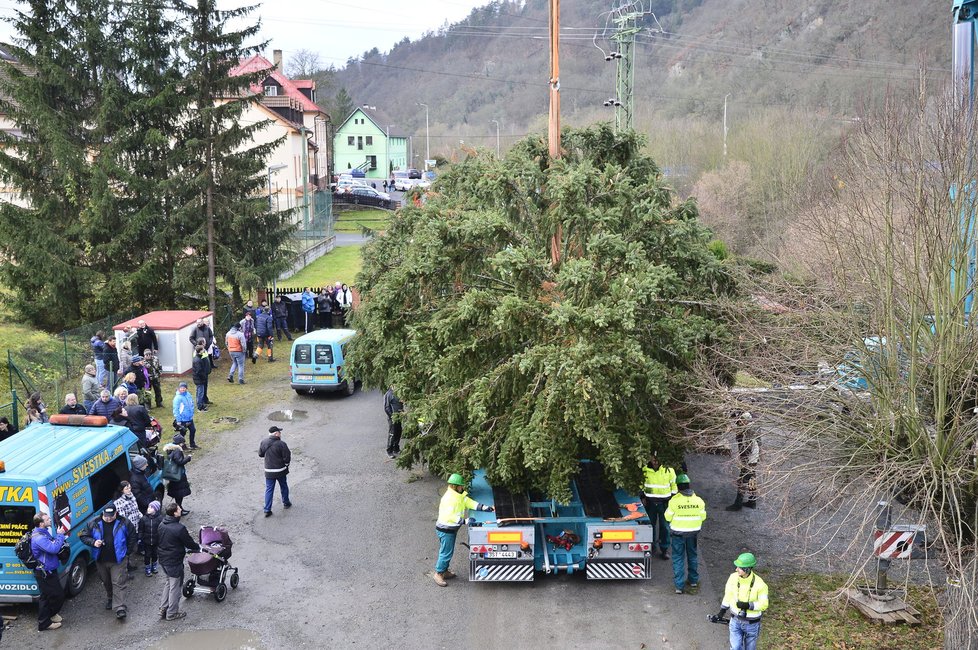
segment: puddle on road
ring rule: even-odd
[[[303,420],[307,418],[308,412],[304,410],[280,410],[269,413],[268,418],[270,420],[280,422],[289,422],[297,420]]]
[[[226,629],[222,630],[201,630],[170,635],[151,648],[155,650],[260,650],[264,649],[257,634],[249,630],[237,629]]]

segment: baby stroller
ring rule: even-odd
[[[185,597],[190,598],[196,593],[212,594],[217,602],[221,602],[226,598],[227,590],[226,579],[233,590],[237,588],[239,580],[238,569],[228,563],[232,553],[232,541],[226,528],[204,526],[200,528],[199,539],[202,551],[191,554],[188,561],[192,577],[185,582],[182,592]]]

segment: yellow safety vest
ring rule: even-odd
[[[643,468],[644,478],[644,492],[647,497],[662,499],[667,499],[677,493],[676,478],[676,474],[674,469],[665,467],[660,465],[659,470],[654,470],[646,466]]]
[[[768,585],[753,571],[750,576],[742,578],[735,572],[729,576],[726,585],[722,606],[730,609],[733,615],[738,617],[742,612],[747,620],[758,620],[768,606]],[[746,610],[742,610],[735,605],[739,601],[747,601],[750,607]]]
[[[705,502],[694,493],[689,496],[679,493],[671,498],[663,517],[669,522],[671,531],[679,533],[689,533],[699,531],[706,518]]]
[[[477,509],[479,504],[468,496],[466,492],[459,493],[448,487],[440,502],[438,518],[436,528],[449,531],[457,531],[465,519],[467,509]]]

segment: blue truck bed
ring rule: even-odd
[[[469,495],[478,502],[494,505],[496,512],[472,512],[479,525],[469,528],[470,562],[469,580],[483,582],[532,581],[537,573],[549,574],[584,572],[588,579],[649,579],[652,550],[652,529],[639,497],[620,489],[612,490],[605,486],[603,469],[598,462],[582,461],[580,471],[571,485],[572,497],[569,503],[561,504],[540,494],[513,493],[503,488],[490,486],[482,470],[476,471]]]

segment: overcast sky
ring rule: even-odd
[[[266,56],[271,59],[271,49],[282,49],[287,63],[290,54],[302,48],[319,52],[324,66],[342,67],[348,59],[375,47],[385,52],[406,36],[415,41],[425,32],[437,30],[446,20],[453,24],[467,16],[474,7],[486,4],[489,0],[263,0],[256,14],[262,19],[262,38],[270,41]],[[0,17],[10,17],[18,3],[14,0],[0,0]],[[219,6],[228,8],[252,4],[246,0],[219,0]],[[9,40],[13,33],[8,23],[0,23],[0,40]]]

